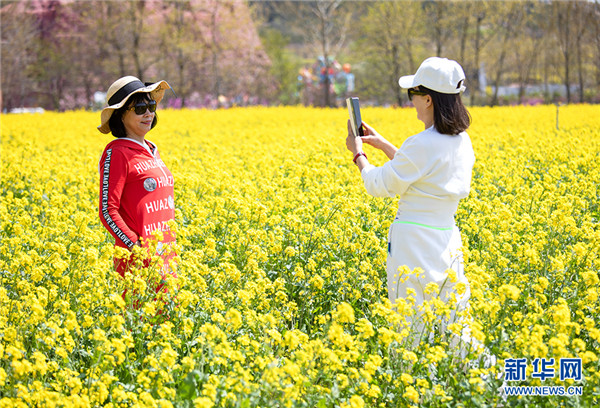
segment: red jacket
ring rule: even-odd
[[[131,139],[115,139],[106,146],[99,163],[100,181],[99,214],[102,223],[115,239],[115,245],[130,249],[138,239],[151,237],[153,231],[159,229],[163,231],[163,238],[158,247],[159,253],[165,244],[175,241],[174,234],[170,232],[167,222],[174,219],[174,178],[161,159],[156,146],[147,140],[146,147]],[[123,274],[123,267],[117,267],[118,271]]]

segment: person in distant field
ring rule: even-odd
[[[174,220],[174,178],[161,158],[156,145],[145,138],[147,133],[157,125],[156,107],[163,97],[166,89],[171,89],[166,80],[146,85],[134,76],[126,76],[115,81],[107,91],[107,107],[101,111],[101,124],[97,129],[102,133],[111,133],[116,139],[107,144],[99,163],[100,180],[99,199],[99,216],[102,223],[114,238],[116,246],[132,250],[134,246],[148,247],[158,235],[157,254],[161,256],[162,264],[157,266],[161,269],[163,278],[168,274],[176,276],[170,264],[175,254],[172,247],[175,242],[175,237],[169,226],[169,222]],[[132,267],[134,260],[131,255],[128,259],[114,258],[115,270],[122,276]],[[143,265],[149,268],[151,253],[144,261]],[[154,289],[160,291],[163,283]]]
[[[432,298],[425,289],[430,282],[436,283],[440,289],[440,299],[446,299],[454,291],[457,298],[456,310],[465,308],[470,295],[468,283],[463,270],[461,235],[454,218],[460,200],[468,196],[475,159],[471,141],[466,131],[472,120],[459,95],[465,90],[465,76],[462,68],[457,62],[443,58],[433,57],[425,60],[414,75],[399,78],[399,85],[408,90],[408,96],[416,109],[418,119],[424,123],[425,130],[406,139],[399,149],[363,122],[365,137],[355,137],[348,122],[347,148],[353,153],[354,161],[360,171],[367,193],[377,197],[387,197],[400,196],[397,214],[389,229],[387,263],[387,285],[389,298],[394,306],[398,298],[415,297],[415,307]],[[363,150],[363,143],[383,151],[390,160],[379,168],[370,164]],[[425,273],[417,277],[413,274],[403,275],[398,269],[406,265],[411,271],[418,267]],[[465,284],[465,290],[461,295],[453,290],[458,282]]]

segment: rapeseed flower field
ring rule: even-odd
[[[600,111],[596,105],[561,106],[556,129],[556,106],[472,108],[473,124],[469,131],[477,158],[470,197],[462,201],[456,218],[465,242],[466,272],[472,291],[469,314],[444,333],[434,330],[436,320],[449,313],[448,306],[434,301],[423,306],[421,317],[428,329],[417,333],[404,323],[411,299],[394,312],[386,297],[385,272],[387,231],[396,211],[397,200],[368,197],[345,145],[347,112],[343,109],[275,108],[158,111],[159,125],[148,134],[175,177],[178,278],[168,280],[169,291],[158,298],[149,288],[158,271],[148,268],[122,279],[112,270],[113,242],[98,220],[98,161],[103,148],[113,137],[98,133],[99,113],[75,112],[1,116],[0,341],[0,407],[131,407],[398,407],[497,406],[592,407],[600,403],[599,324]],[[364,108],[363,119],[396,145],[423,128],[413,109]],[[582,386],[581,396],[501,396],[507,360],[526,358],[526,377],[512,385]],[[581,359],[581,380],[559,378],[560,358]],[[538,359],[545,359],[556,375],[540,379]],[[366,147],[371,163],[382,165],[386,157]],[[466,330],[469,340],[459,340]]]

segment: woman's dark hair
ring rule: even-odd
[[[117,138],[122,138],[127,137],[126,131],[122,119],[123,116],[129,107],[142,102],[147,102],[152,100],[149,93],[134,93],[129,99],[126,104],[120,108],[115,110],[112,114],[109,120],[109,125],[112,135]],[[158,117],[156,113],[155,113],[153,121],[151,125],[151,129],[155,127],[158,121]]]
[[[471,116],[462,102],[460,94],[450,94],[440,93],[422,86],[418,86],[419,90],[425,92],[431,96],[434,108],[434,125],[437,131],[443,134],[452,135],[457,135],[467,129],[471,123]]]

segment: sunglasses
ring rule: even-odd
[[[415,89],[408,89],[408,95],[409,101],[412,101],[413,96],[416,95],[423,96],[428,94],[427,92],[423,92]]]
[[[139,103],[135,105],[128,108],[127,110],[134,110],[137,115],[141,115],[145,114],[146,110],[149,110],[151,112],[155,112],[157,107],[157,102],[153,100],[146,103]]]

